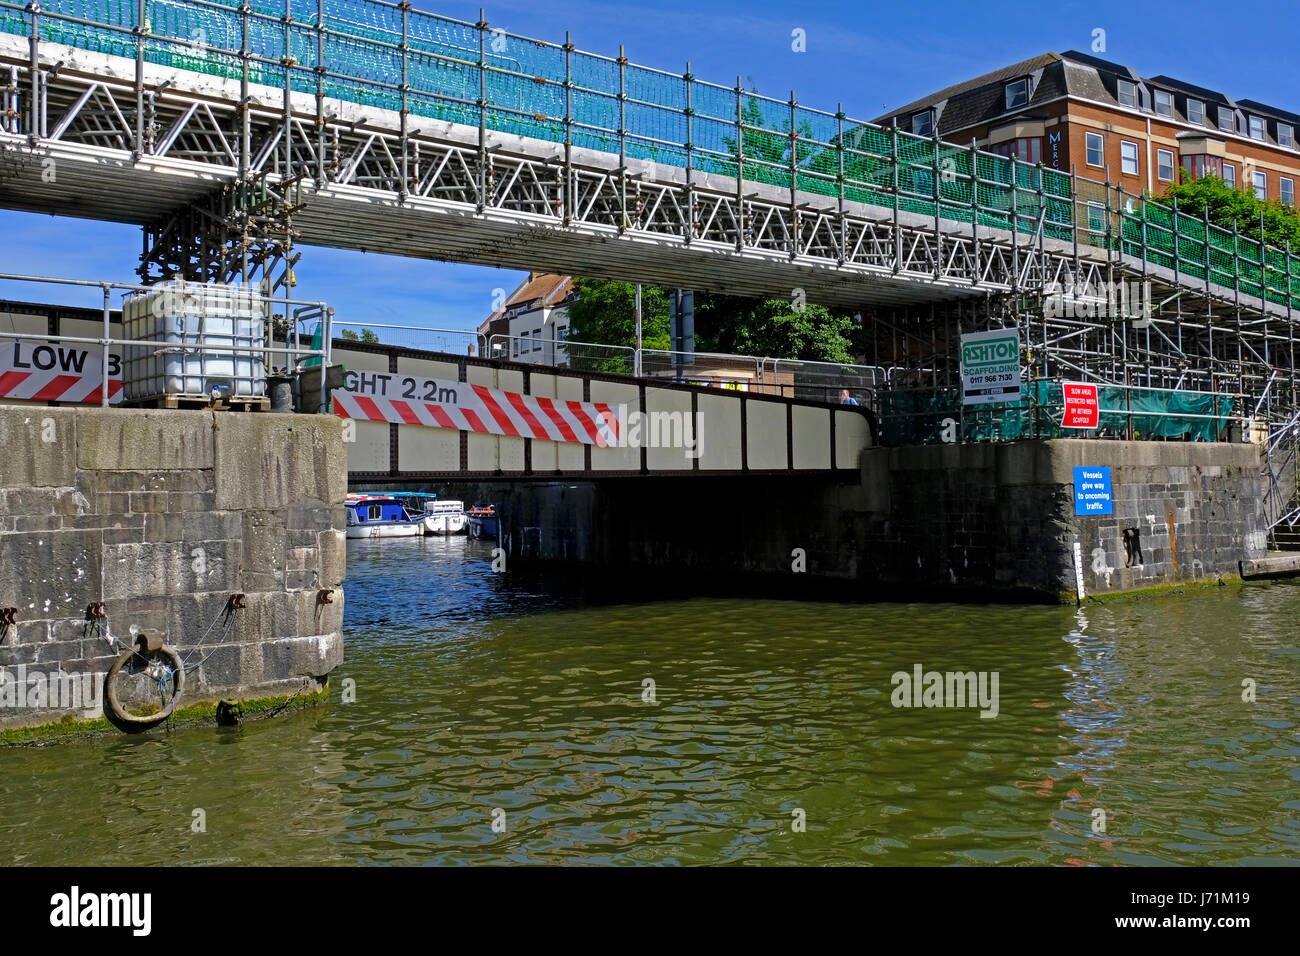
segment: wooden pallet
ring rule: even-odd
[[[232,399],[223,399],[215,402],[208,398],[195,396],[168,395],[146,400],[140,400],[130,403],[132,407],[163,409],[185,409],[242,411],[263,412],[270,410],[270,397],[239,397]]]

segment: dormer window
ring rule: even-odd
[[[1286,124],[1279,123],[1277,126],[1277,141],[1279,145],[1287,147],[1294,147],[1295,143],[1293,126]]]
[[[1187,121],[1192,124],[1199,125],[1204,125],[1205,119],[1205,106],[1203,101],[1188,98],[1186,101],[1186,111]]]
[[[928,110],[912,115],[912,133],[919,136],[929,137],[934,134],[934,114],[933,110]]]
[[[1171,93],[1163,90],[1156,90],[1154,93],[1154,104],[1155,112],[1159,115],[1169,117],[1173,117],[1173,97]]]
[[[1029,78],[1022,78],[1006,84],[1005,89],[1005,102],[1007,111],[1027,106],[1029,99]]]
[[[1222,106],[1218,108],[1218,126],[1221,131],[1232,133],[1236,132],[1235,121],[1232,109]]]
[[[1137,97],[1137,88],[1135,83],[1131,81],[1120,79],[1117,84],[1118,98],[1120,105],[1128,107],[1136,108],[1138,104]]]
[[[1263,117],[1251,115],[1249,118],[1249,134],[1252,139],[1262,140],[1265,138],[1265,126]]]

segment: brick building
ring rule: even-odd
[[[1182,166],[1193,179],[1211,173],[1262,197],[1294,205],[1296,181],[1300,180],[1300,151],[1296,147],[1300,116],[1251,99],[1239,99],[1165,76],[1143,78],[1133,69],[1089,55],[1073,52],[1045,54],[953,86],[883,115],[875,122],[926,136],[937,133],[946,141],[980,148],[1099,181],[1118,183],[1131,193],[1162,193]]]

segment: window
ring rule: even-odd
[[[1173,113],[1173,95],[1167,91],[1157,90],[1154,93],[1154,104],[1156,113],[1163,116],[1172,117]]]
[[[1186,102],[1186,113],[1188,122],[1197,125],[1204,125],[1205,119],[1205,107],[1202,101],[1188,98]]]
[[[1220,157],[1199,154],[1183,158],[1183,165],[1190,172],[1192,179],[1198,180],[1208,176],[1224,177],[1223,162]]]
[[[1233,111],[1227,107],[1220,106],[1218,109],[1218,125],[1220,130],[1227,132],[1235,132],[1235,121]]]
[[[1235,188],[1236,184],[1236,170],[1234,165],[1224,162],[1222,168],[1222,177],[1226,185]]]
[[[1100,167],[1104,166],[1103,139],[1102,134],[1090,132],[1086,134],[1086,165]]]
[[[511,356],[516,358],[519,354],[520,348],[520,343],[518,339],[511,337]]]
[[[1119,103],[1124,106],[1137,108],[1137,91],[1136,84],[1127,80],[1120,79],[1117,83]]]
[[[1254,194],[1257,198],[1262,200],[1267,198],[1267,177],[1265,172],[1259,171],[1253,172],[1253,186]]]
[[[990,147],[990,151],[1003,156],[1010,157],[1015,156],[1019,161],[1035,164],[1041,162],[1041,152],[1042,140],[1038,137],[1016,139],[995,145]]]
[[[533,352],[541,351],[542,347],[542,333],[540,329],[533,331],[532,336],[533,343],[532,350]]]
[[[1020,78],[1005,85],[1005,102],[1007,111],[1027,105],[1029,98],[1029,78]]]
[[[1126,141],[1121,141],[1121,169],[1123,174],[1136,176],[1140,174],[1140,169],[1137,143]]]
[[[1249,118],[1249,134],[1252,139],[1263,140],[1265,136],[1264,121],[1262,117],[1251,115]]]
[[[1294,181],[1289,178],[1280,178],[1279,182],[1280,186],[1280,197],[1283,204],[1294,207],[1295,203],[1294,198]]]
[[[568,326],[556,326],[556,335],[557,339],[562,341],[567,338],[568,330]]]
[[[1295,143],[1294,136],[1294,130],[1291,125],[1278,123],[1277,128],[1277,140],[1279,145],[1290,147],[1294,147]]]
[[[1158,165],[1158,177],[1161,182],[1172,182],[1174,173],[1174,156],[1172,151],[1163,149],[1157,149]]]
[[[933,111],[928,110],[921,113],[914,114],[912,118],[912,131],[915,135],[928,137],[932,136],[934,132]]]
[[[1105,229],[1105,213],[1104,204],[1091,201],[1086,203],[1087,209],[1088,223],[1087,227],[1089,231],[1096,232],[1103,232]]]

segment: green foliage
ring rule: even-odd
[[[360,334],[350,329],[344,329],[341,333],[341,338],[351,341],[358,341],[371,344],[378,344],[380,339],[377,333],[369,329],[363,329]]]
[[[699,292],[695,296],[696,351],[851,363],[860,330],[852,315],[813,304],[804,304],[801,310],[792,299],[757,299]],[[580,298],[569,309],[571,339],[581,342],[629,346],[634,343],[634,287],[627,283],[578,279],[574,281]],[[653,349],[670,349],[670,299],[667,290],[643,285],[643,347]]]
[[[570,338],[579,342],[626,346],[635,345],[635,290],[633,284],[600,280],[574,279],[578,300],[569,306]],[[643,286],[642,307],[643,348],[666,349],[670,348],[669,309],[668,292],[653,286]]]
[[[805,304],[800,311],[792,301],[777,299],[736,301],[732,299],[714,312],[718,351],[749,355],[836,362],[851,362],[857,323],[851,315],[814,304]],[[697,293],[697,316],[699,302],[713,297]]]
[[[1156,201],[1168,205],[1176,198],[1180,212],[1196,217],[1204,216],[1207,209],[1210,223],[1229,229],[1234,225],[1242,236],[1258,240],[1262,215],[1265,242],[1278,248],[1284,248],[1289,240],[1293,251],[1300,251],[1300,212],[1275,200],[1260,200],[1251,191],[1229,187],[1221,178],[1210,176],[1190,181],[1183,170],[1181,182],[1170,186],[1163,197],[1156,197]]]

